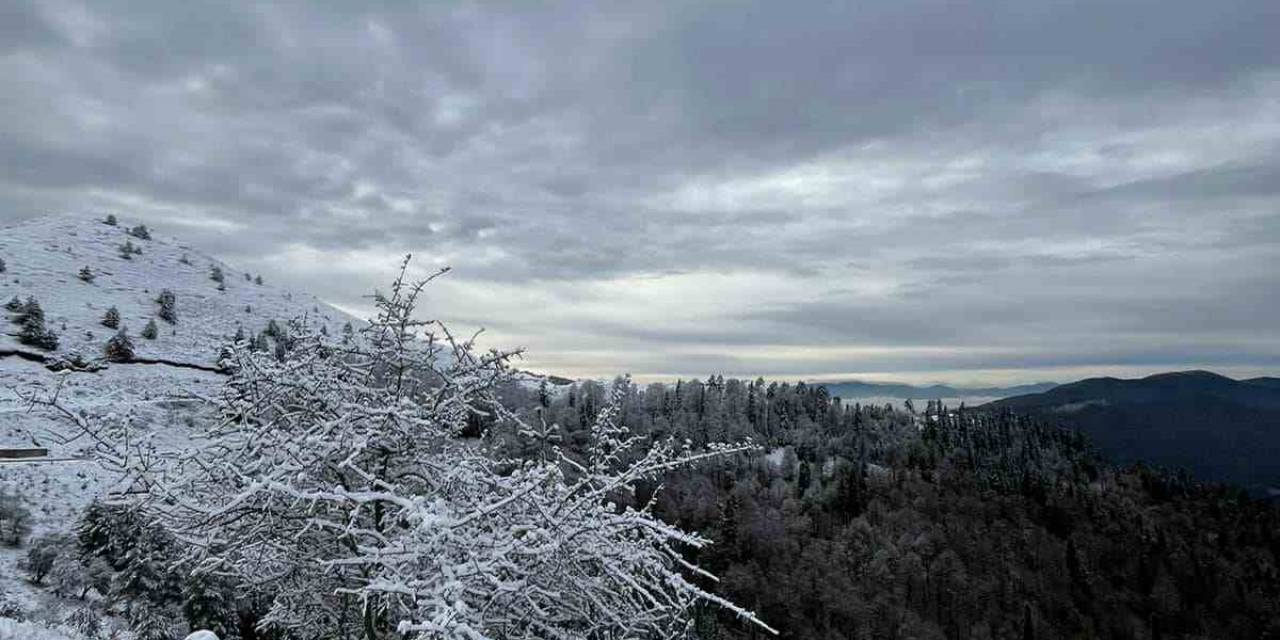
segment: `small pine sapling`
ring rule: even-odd
[[[260,274],[256,276],[255,275],[254,283],[258,285],[263,285],[263,280]]]
[[[159,310],[157,315],[163,320],[170,324],[176,324],[177,320],[176,309],[176,296],[169,289],[163,289],[160,293],[156,301],[159,305]]]
[[[135,247],[129,239],[124,244],[119,246],[118,251],[120,258],[127,260],[131,260],[135,252]]]
[[[120,317],[118,309],[114,306],[111,306],[105,313],[100,323],[105,327],[115,329],[120,327]]]
[[[88,266],[84,266],[79,272],[78,277],[81,281],[88,283],[92,283],[96,277],[92,270]]]
[[[158,328],[154,320],[155,319],[149,319],[147,324],[144,327],[140,334],[144,339],[153,340],[158,337]]]
[[[107,360],[113,362],[128,362],[134,358],[134,346],[127,333],[126,328],[120,327],[116,334],[109,338],[104,348],[104,352]]]
[[[129,230],[128,234],[143,240],[150,240],[151,238],[149,231],[145,225],[138,225]]]
[[[216,265],[211,266],[210,275],[210,279],[221,284],[225,282],[225,276],[222,269]]]
[[[10,301],[5,304],[5,309],[11,312],[18,312],[23,308],[23,304],[16,294]]]
[[[103,223],[109,226],[117,226],[118,222],[117,217],[113,214],[108,214],[103,221]]]

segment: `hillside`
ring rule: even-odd
[[[112,227],[88,216],[45,217],[0,230],[0,257],[6,268],[0,275],[0,303],[34,296],[43,308],[47,327],[58,334],[60,346],[51,353],[16,341],[17,325],[6,322],[0,334],[0,448],[40,447],[49,450],[48,460],[0,462],[0,492],[16,495],[31,513],[33,535],[66,527],[89,501],[111,489],[114,478],[93,459],[93,446],[66,420],[25,400],[32,393],[47,394],[57,387],[61,403],[79,412],[128,414],[161,445],[182,446],[192,426],[205,413],[198,398],[215,394],[225,378],[217,373],[161,364],[113,364],[99,371],[59,374],[14,353],[62,357],[78,351],[87,359],[101,358],[105,341],[115,332],[100,323],[106,309],[115,305],[132,338],[137,357],[212,368],[222,347],[241,325],[250,336],[263,330],[273,319],[283,327],[288,319],[303,316],[336,332],[352,318],[313,297],[274,286],[268,273],[260,285],[232,267],[155,230],[148,241],[127,235],[127,218]],[[41,591],[30,589],[15,566],[23,550],[0,548],[0,592],[25,607],[40,606]],[[176,324],[155,319],[160,330],[153,341],[138,334],[159,309],[155,299],[163,288],[175,293]],[[142,251],[124,260],[118,248],[128,240]],[[223,289],[210,277],[215,265],[225,273]],[[91,283],[77,275],[86,265],[94,275]]]
[[[1276,378],[1236,380],[1206,371],[1188,371],[1154,375],[1140,379],[1093,378],[1057,387],[1046,392],[1003,399],[989,405],[1031,415],[1084,432],[1108,458],[1121,463],[1142,461],[1171,468],[1183,468],[1201,479],[1233,483],[1259,493],[1280,488],[1280,386]]]
[[[230,266],[154,229],[149,240],[133,237],[126,231],[137,223],[123,217],[115,227],[87,215],[43,217],[0,230],[0,257],[7,268],[0,275],[0,303],[34,296],[44,310],[47,327],[58,334],[60,354],[80,353],[87,358],[100,357],[106,340],[115,332],[100,323],[108,308],[115,306],[134,341],[137,356],[208,365],[215,363],[220,348],[242,325],[249,334],[260,332],[272,318],[280,322],[305,315],[309,322],[325,324],[331,332],[352,318],[312,296],[274,286],[268,273],[262,285]],[[175,294],[177,322],[172,325],[157,318],[157,297],[164,288]],[[0,350],[13,349],[33,350],[16,342],[17,325],[9,324],[0,332]],[[151,318],[155,318],[160,330],[155,340],[140,339],[139,334]],[[122,258],[121,246],[128,242],[142,251]],[[84,266],[94,275],[91,282],[82,281],[78,276]],[[224,276],[222,290],[212,276],[216,267]]]

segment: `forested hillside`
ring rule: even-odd
[[[722,579],[719,592],[757,613],[789,638],[1275,638],[1280,634],[1280,514],[1234,490],[1210,487],[1141,467],[1117,468],[1105,465],[1082,436],[1001,412],[948,409],[932,403],[920,414],[840,402],[821,387],[714,378],[710,380],[640,386],[627,383],[622,418],[626,425],[653,438],[688,439],[695,448],[708,441],[753,438],[762,446],[757,453],[671,475],[662,485],[653,506],[660,515],[717,541],[695,559]],[[587,445],[587,427],[607,396],[602,385],[588,382],[561,393],[516,390],[511,400],[525,405],[532,421],[562,426],[550,437],[572,450]],[[706,638],[755,636],[758,631],[708,609],[698,619],[698,633]],[[657,487],[650,486],[634,498],[643,505]]]
[[[1139,379],[1093,378],[1061,386],[1045,392],[1000,400],[992,404],[1084,432],[1108,459],[1128,463],[1141,461],[1173,469],[1185,469],[1200,478],[1240,485],[1257,495],[1280,495],[1280,386],[1275,378],[1236,380],[1207,371],[1187,371],[1158,374]]]

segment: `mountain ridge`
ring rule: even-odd
[[[1104,455],[1118,463],[1141,462],[1186,470],[1202,480],[1235,484],[1257,493],[1267,493],[1280,486],[1280,379],[1267,377],[1238,380],[1209,371],[1191,370],[1161,373],[1136,379],[1102,377],[1085,379],[1041,392],[996,400],[982,407],[1013,410],[1080,431],[1087,435]]]

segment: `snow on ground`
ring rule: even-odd
[[[41,622],[33,622],[19,621],[8,618],[0,617],[0,640],[86,640],[86,637],[74,629],[66,626],[50,626]]]
[[[0,229],[0,256],[8,269],[0,275],[0,305],[16,296],[23,300],[33,295],[44,309],[47,327],[60,334],[60,353],[78,352],[89,358],[100,357],[105,341],[115,332],[99,324],[108,307],[116,306],[135,343],[137,356],[209,365],[215,363],[219,348],[243,324],[247,333],[259,333],[272,318],[281,323],[305,315],[312,324],[323,324],[334,332],[352,318],[312,296],[273,286],[271,274],[264,274],[263,286],[245,279],[245,274],[153,228],[150,240],[141,240],[126,233],[137,222],[121,217],[118,226],[110,226],[92,217],[63,215],[37,219]],[[176,295],[177,323],[172,326],[156,318],[160,331],[157,340],[143,340],[137,335],[158,310],[157,295],[166,288]],[[143,251],[125,260],[118,249],[128,241]],[[225,275],[225,292],[210,276],[216,265]],[[12,335],[0,335],[0,348],[20,347]],[[95,275],[93,282],[82,282],[77,275],[86,265]],[[16,324],[0,329],[3,334],[17,333]]]
[[[88,502],[117,487],[117,478],[94,459],[92,442],[71,421],[42,406],[33,407],[21,397],[28,392],[51,392],[60,381],[59,402],[73,411],[102,415],[127,413],[164,448],[181,448],[188,440],[197,420],[207,420],[213,413],[199,398],[216,395],[224,378],[220,375],[201,371],[151,365],[115,365],[99,372],[52,373],[39,364],[18,360],[0,361],[0,376],[5,383],[0,390],[0,446],[48,448],[48,460],[0,461],[0,489],[21,495],[33,518],[32,538],[46,532],[69,531]],[[0,546],[0,592],[26,609],[38,609],[49,604],[47,596],[29,586],[17,564],[27,551]]]
[[[283,326],[290,319],[306,316],[309,322],[335,332],[354,319],[311,296],[272,286],[272,274],[263,274],[263,286],[246,280],[243,273],[153,229],[151,240],[141,240],[125,233],[137,222],[122,217],[114,227],[88,216],[55,216],[0,229],[0,256],[7,270],[0,274],[0,305],[14,297],[35,296],[45,312],[46,326],[60,335],[59,354],[81,353],[88,359],[100,358],[105,340],[115,332],[99,324],[106,309],[115,305],[129,330],[138,357],[204,365],[215,364],[219,351],[241,324],[249,335],[262,331],[272,318]],[[102,371],[53,373],[40,364],[13,357],[0,357],[0,447],[43,447],[49,449],[49,460],[0,462],[0,489],[20,493],[34,518],[32,536],[71,529],[84,505],[112,488],[116,478],[92,459],[92,445],[71,422],[47,408],[29,406],[20,396],[40,388],[48,392],[60,384],[59,401],[73,410],[99,414],[131,414],[138,424],[151,431],[160,446],[180,448],[188,441],[195,421],[209,418],[211,410],[196,398],[216,396],[224,378],[215,373],[156,364],[112,364]],[[63,606],[29,584],[16,565],[27,549],[0,548],[0,594],[28,610]],[[176,295],[177,322],[174,326],[155,318],[161,332],[156,340],[141,339],[139,332],[158,309],[156,298],[163,288]],[[11,637],[64,638],[55,629],[33,637],[34,630],[0,618],[0,640]],[[0,317],[0,350],[39,351],[16,342],[17,327]],[[143,251],[124,260],[117,249],[128,240]],[[214,265],[225,274],[225,292],[209,276]],[[76,277],[85,265],[96,275],[91,284]]]

